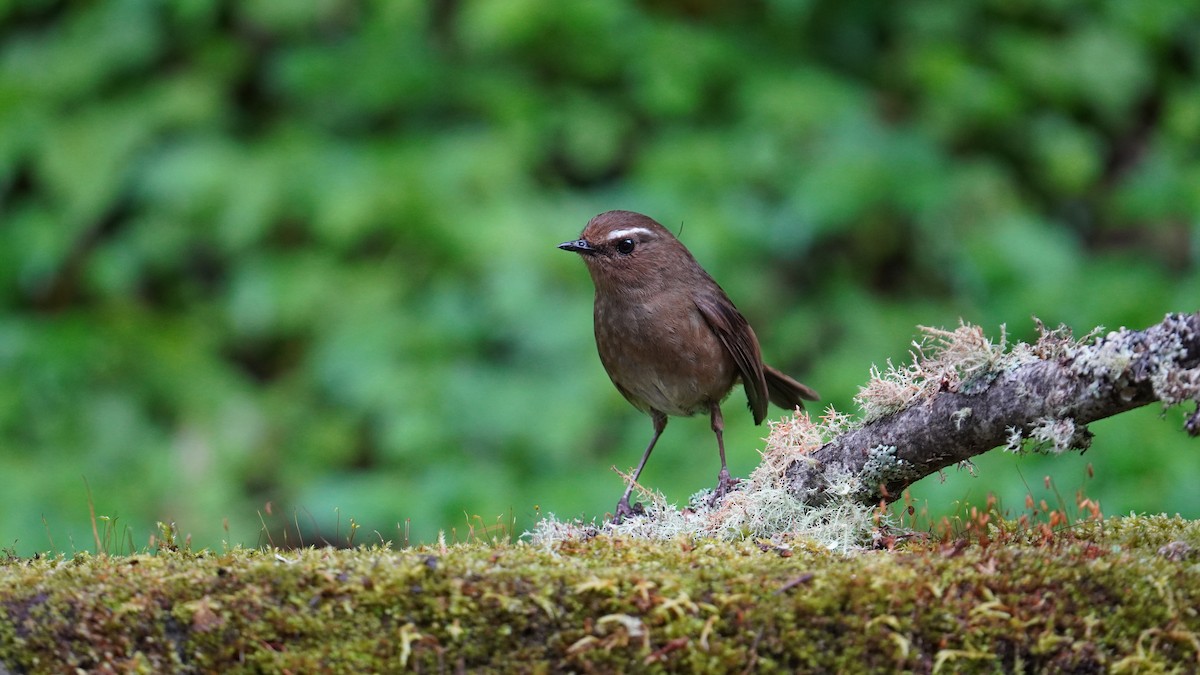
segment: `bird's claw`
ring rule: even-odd
[[[621,524],[625,519],[630,517],[644,515],[645,511],[641,502],[635,503],[631,506],[627,497],[620,499],[616,507],[612,522],[614,524]]]
[[[709,506],[714,507],[728,495],[742,479],[731,476],[726,469],[722,469],[718,476],[718,482],[709,500]]]

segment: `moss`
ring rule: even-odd
[[[980,672],[1045,669],[1080,671],[1191,668],[1200,656],[1200,566],[1188,551],[1200,548],[1200,525],[1179,518],[1141,517],[1082,524],[1047,539],[1032,532],[1024,541],[980,547],[929,541],[898,550],[832,554],[815,547],[684,541],[651,542],[602,536],[545,546],[528,545],[280,551],[235,550],[225,554],[176,552],[124,557],[90,556],[0,561],[0,668],[17,673],[108,667],[134,671],[223,670],[364,671],[489,669],[526,672],[626,670],[704,672],[757,665],[760,669],[885,670]]]

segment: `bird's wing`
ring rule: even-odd
[[[760,349],[755,334],[746,320],[722,292],[716,294],[700,293],[693,300],[710,327],[732,357],[740,373],[748,401],[748,405],[757,425],[765,418],[768,402],[768,394]]]

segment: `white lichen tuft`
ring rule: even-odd
[[[1027,451],[1057,454],[1072,450],[1085,450],[1090,444],[1091,434],[1085,425],[1079,425],[1070,417],[1042,417],[1025,430],[1013,426],[1007,427],[1007,440],[1004,447],[1005,451],[1021,455]],[[1027,448],[1026,441],[1031,442]]]
[[[1004,450],[1011,453],[1018,454],[1022,453],[1024,436],[1019,428],[1012,426],[1006,427],[1007,434],[1007,438]]]
[[[1075,422],[1069,418],[1054,418],[1046,417],[1038,420],[1036,424],[1029,431],[1029,436],[1034,442],[1036,451],[1060,454],[1074,448],[1078,431]]]
[[[808,505],[793,496],[787,488],[786,470],[793,460],[801,459],[847,428],[851,421],[848,417],[830,410],[816,423],[802,412],[772,424],[760,465],[728,495],[714,507],[709,506],[710,490],[704,490],[693,495],[687,507],[682,509],[667,503],[661,494],[642,492],[645,513],[618,524],[606,523],[561,522],[550,515],[525,534],[533,543],[548,544],[566,539],[589,538],[599,533],[653,539],[706,538],[730,541],[764,539],[776,542],[805,539],[830,550],[842,551],[854,549],[867,543],[874,525],[874,509],[857,503],[852,497],[861,487],[853,477],[832,476],[827,490],[835,497],[819,507]]]
[[[532,530],[525,532],[523,536],[529,540],[532,544],[541,546],[569,540],[587,540],[597,535],[601,527],[595,523],[588,523],[578,519],[566,521],[558,519],[554,513],[549,513],[535,524]]]

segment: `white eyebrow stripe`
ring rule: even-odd
[[[650,236],[652,233],[649,229],[640,227],[633,227],[635,228],[630,228],[612,231],[608,237],[609,241],[626,238],[634,234],[638,234],[646,236]]]

